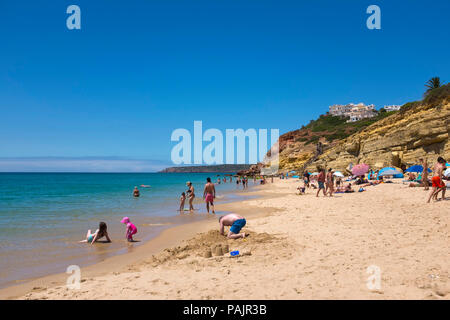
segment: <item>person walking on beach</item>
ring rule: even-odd
[[[324,170],[323,168],[319,168],[319,174],[317,179],[318,181],[318,189],[316,195],[316,197],[318,197],[321,189],[323,192],[324,196],[326,196],[325,185],[325,175]]]
[[[442,177],[446,162],[442,157],[438,157],[437,161],[433,169],[433,173],[434,175],[432,178],[432,190],[429,195],[427,203],[429,203],[432,199],[437,200],[438,193],[442,190],[442,200],[446,199],[445,198],[445,193],[446,185],[443,181]]]
[[[87,233],[86,238],[86,239],[79,242],[84,243],[90,243],[91,245],[103,237],[106,237],[106,241],[108,242],[112,242],[110,238],[109,237],[107,230],[107,226],[105,222],[100,222],[99,224],[99,228],[93,233],[92,234],[90,228]]]
[[[230,214],[223,216],[219,217],[220,230],[220,234],[224,236],[224,227],[227,226],[231,226],[231,227],[227,235],[227,238],[232,239],[244,238],[249,235],[245,233],[240,233],[241,229],[246,225],[246,220],[242,216],[235,214]]]
[[[137,187],[138,186],[135,186],[133,192],[133,197],[139,197],[140,195],[140,193]]]
[[[332,169],[330,168],[329,167],[326,177],[326,193],[329,193],[330,197],[332,196],[334,189],[334,173]]]
[[[211,206],[213,215],[214,213],[215,215],[214,203],[214,199],[216,195],[215,187],[213,183],[211,183],[211,180],[208,176],[207,180],[207,184],[206,182],[204,189],[203,198],[204,198],[206,203],[206,208],[209,215],[210,208],[210,204]]]
[[[189,181],[186,183],[189,189],[185,192],[188,194],[189,198],[189,209],[190,211],[194,211],[193,202],[195,195],[194,188],[191,182]]]
[[[424,187],[424,190],[429,190],[428,173],[428,163],[426,159],[420,159],[420,161],[423,167],[422,178],[422,183]]]
[[[303,175],[304,179],[304,183],[307,188],[310,188],[310,175],[306,170]]]

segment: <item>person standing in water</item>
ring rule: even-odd
[[[133,197],[137,197],[136,198],[140,196],[140,193],[136,185],[134,188],[133,195]]]
[[[195,195],[194,188],[191,182],[189,181],[186,183],[189,189],[185,192],[189,195],[189,210],[192,211],[194,210],[193,203],[193,199],[194,201]]]
[[[184,212],[184,208],[186,197],[186,196],[185,192],[182,192],[180,199],[180,205],[179,210],[180,212]]]
[[[133,240],[133,234],[134,236],[137,232],[137,229],[135,225],[132,223],[128,217],[124,217],[121,221],[121,223],[126,224],[126,238],[128,242],[135,242],[134,238]]]
[[[204,189],[203,198],[204,198],[206,203],[206,208],[209,215],[210,205],[211,205],[213,215],[214,213],[215,215],[214,203],[214,199],[216,195],[215,187],[213,183],[211,183],[211,180],[208,176],[207,180],[207,184],[206,182]]]

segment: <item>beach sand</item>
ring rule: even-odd
[[[427,192],[420,188],[409,188],[399,182],[368,187],[366,192],[349,194],[336,194],[333,198],[315,197],[315,190],[307,190],[307,195],[296,195],[296,187],[301,183],[297,180],[277,180],[259,188],[254,193],[259,198],[222,205],[220,210],[233,211],[247,217],[247,225],[243,230],[251,234],[247,239],[229,240],[219,235],[217,216],[205,221],[177,227],[164,231],[160,236],[130,253],[108,259],[98,264],[82,269],[82,281],[80,290],[67,289],[65,284],[67,273],[34,280],[29,283],[0,290],[0,298],[5,299],[300,299],[450,299],[450,200],[426,204]],[[380,270],[380,288],[367,287],[368,279],[377,277],[366,272],[369,267]],[[214,255],[227,250],[240,250],[241,256]],[[209,249],[213,255],[206,259]]]

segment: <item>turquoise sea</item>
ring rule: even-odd
[[[0,287],[18,283],[23,280],[54,273],[65,272],[67,267],[72,264],[83,266],[101,261],[110,256],[127,252],[134,247],[155,236],[165,228],[176,225],[208,218],[202,198],[203,186],[208,176],[215,182],[218,174],[146,173],[0,173]],[[109,244],[98,244],[91,246],[77,242],[85,238],[88,229],[95,231],[100,221],[106,222],[113,242]],[[194,206],[197,210],[192,214],[178,212],[180,194],[187,190],[186,181],[193,181],[196,195]],[[242,189],[237,189],[234,177],[232,183],[222,183],[216,186],[218,201],[230,201],[241,197]],[[138,228],[138,233],[135,238],[142,241],[130,245],[125,240],[125,226],[119,222],[123,216],[128,216]],[[142,194],[139,198],[132,197],[133,186],[138,186]],[[141,185],[150,185],[150,189],[139,187]],[[216,214],[221,214],[219,206]]]

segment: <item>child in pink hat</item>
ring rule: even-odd
[[[131,223],[129,218],[128,217],[124,217],[120,222],[127,225],[126,233],[126,237],[129,242],[133,242],[133,235],[137,233],[137,229],[135,225],[132,223]]]

